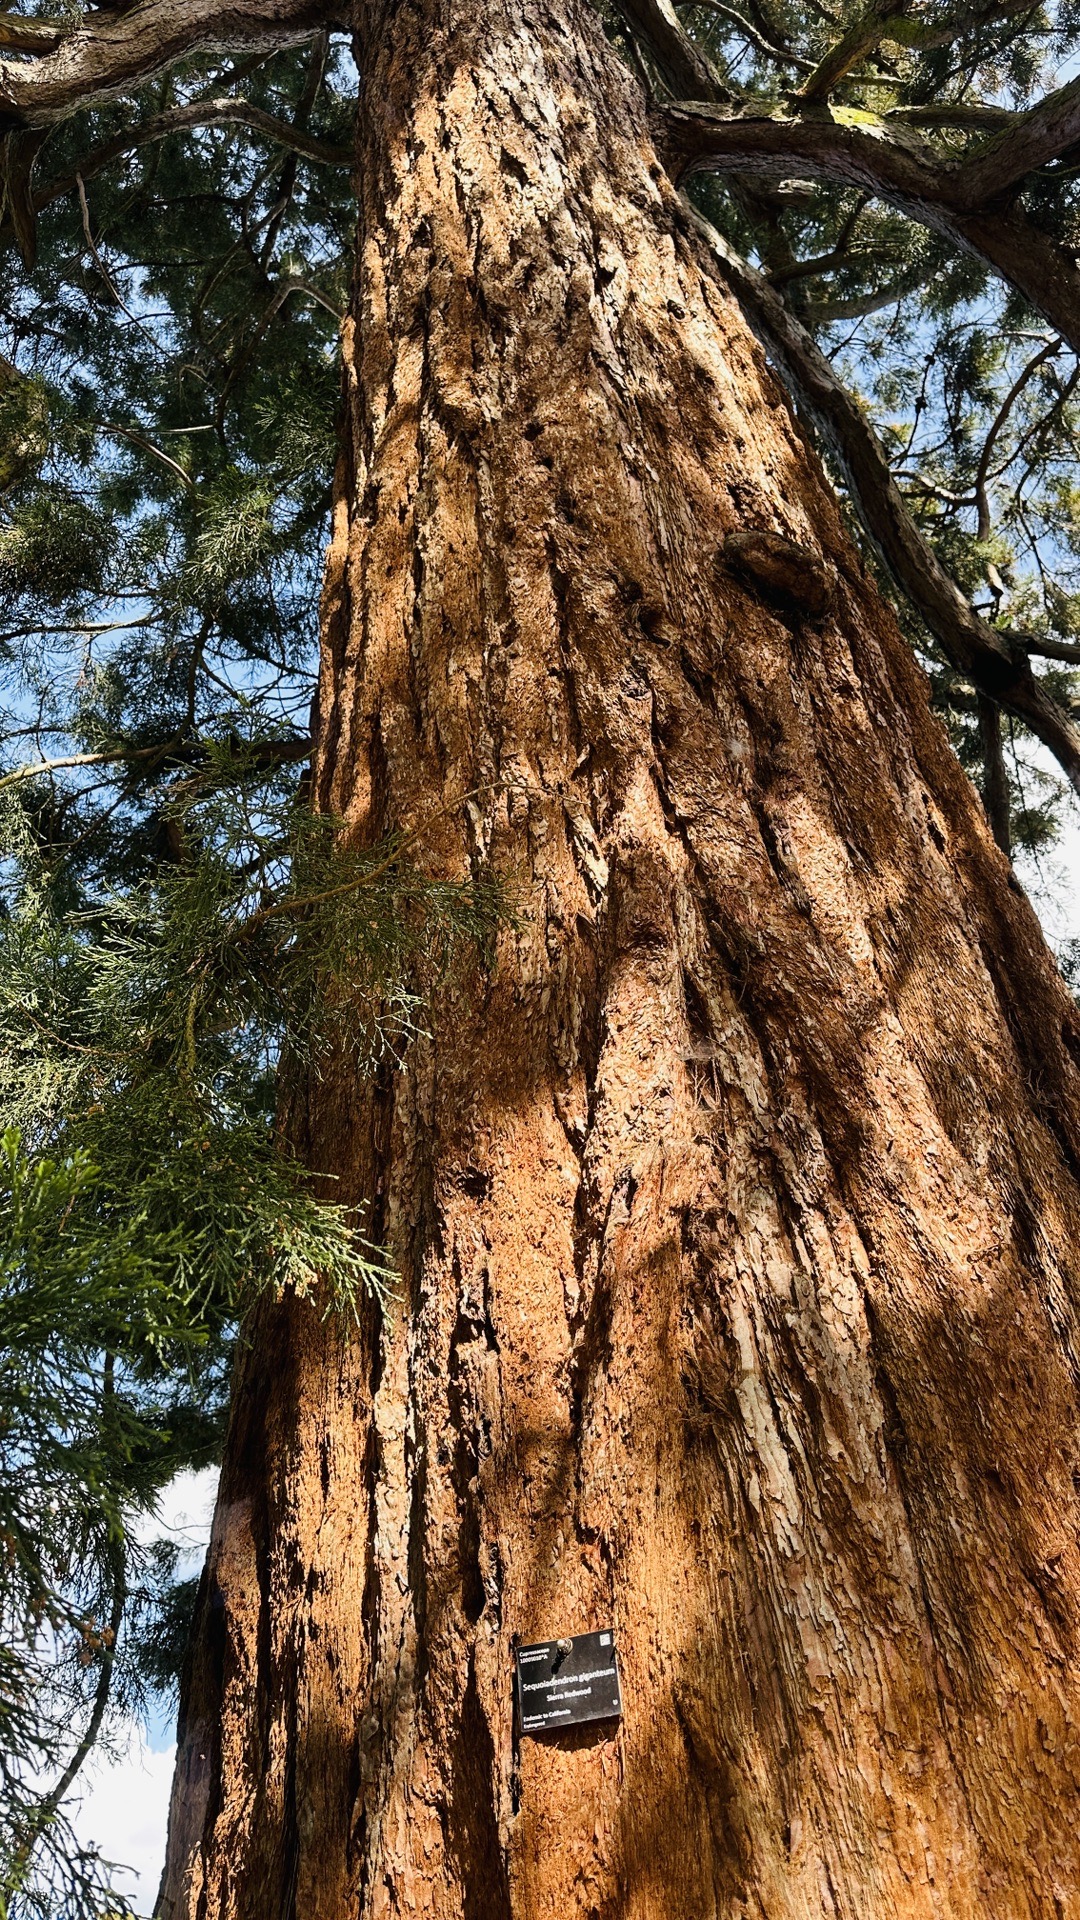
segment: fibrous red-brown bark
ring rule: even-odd
[[[461,876],[490,864],[514,883],[518,919],[433,1005],[429,1032],[375,1088],[334,1071],[295,1102],[295,1137],[347,1195],[368,1199],[402,1276],[399,1307],[353,1333],[300,1304],[261,1309],[243,1355],[183,1717],[162,1913],[169,1920],[431,1916],[433,1920],[780,1920],[1080,1916],[1077,1731],[1080,1024],[927,703],[923,682],[846,540],[821,476],[653,158],[636,94],[578,0],[372,0],[361,36],[361,243],[346,355],[348,423],[328,573],[317,795],[359,837],[418,827],[431,871]],[[511,1726],[510,1643],[611,1624],[619,1636],[626,1710],[622,1725],[517,1745]],[[729,559],[747,531],[779,535],[805,552],[767,591]]]

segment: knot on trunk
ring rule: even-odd
[[[810,617],[821,617],[831,605],[833,594],[829,572],[822,560],[809,550],[777,534],[753,529],[730,532],[723,541],[718,557],[733,570],[749,578],[771,595],[793,603]]]

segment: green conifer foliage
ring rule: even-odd
[[[241,72],[207,60],[170,73],[141,97],[88,114],[49,142],[54,172],[71,178],[40,219],[37,268],[14,288],[2,317],[13,358],[0,367],[0,645],[6,665],[8,773],[0,776],[0,1119],[0,1347],[0,1914],[118,1911],[107,1866],[76,1844],[62,1807],[78,1766],[118,1712],[175,1683],[191,1593],[167,1548],[139,1548],[135,1528],[175,1472],[216,1458],[231,1344],[245,1309],[263,1289],[310,1291],[315,1311],[350,1312],[363,1288],[388,1302],[394,1279],[357,1216],[317,1193],[275,1140],[275,1078],[283,1055],[312,1069],[347,1046],[362,1065],[404,1044],[422,1020],[425,986],[508,910],[482,872],[465,885],[430,884],[403,841],[357,850],[307,808],[304,780],[337,396],[337,326],[347,287],[352,210],[346,156],[353,76],[322,37],[300,51],[249,61]],[[310,152],[229,125],[182,131],[105,166],[92,156],[200,100],[241,86],[253,113],[302,133]]]

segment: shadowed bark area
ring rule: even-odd
[[[572,0],[401,0],[364,11],[360,248],[346,359],[348,413],[325,598],[317,799],[361,839],[419,826],[432,872],[500,871],[519,903],[496,948],[439,992],[426,1035],[374,1090],[338,1068],[293,1098],[296,1143],[348,1195],[368,1198],[403,1277],[389,1320],[348,1333],[295,1304],[260,1310],[238,1370],[232,1427],[184,1712],[162,1912],[170,1920],[432,1916],[434,1920],[791,1920],[1080,1915],[1077,1740],[1080,1022],[926,700],[923,680],[847,541],[820,473],[650,148],[640,102],[588,9]],[[619,1634],[624,1723],[514,1746],[510,1642],[612,1624]],[[807,560],[768,586],[728,561],[745,532],[791,543]]]

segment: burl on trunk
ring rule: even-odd
[[[334,1920],[414,1915],[449,1920],[697,1920],[1080,1915],[1077,1713],[1080,1023],[927,702],[924,682],[851,548],[820,472],[738,316],[717,288],[645,134],[641,99],[583,0],[369,0],[361,25],[360,257],[345,350],[347,413],[324,610],[317,800],[359,838],[426,823],[420,855],[434,874],[496,868],[517,899],[517,921],[435,1000],[426,1037],[373,1089],[342,1068],[293,1097],[296,1141],[373,1214],[401,1274],[400,1303],[356,1333],[295,1303],[261,1310],[248,1329],[185,1700],[162,1913],[169,1920]],[[623,1723],[517,1743],[510,1713],[512,1642],[613,1626],[626,1700]]]

